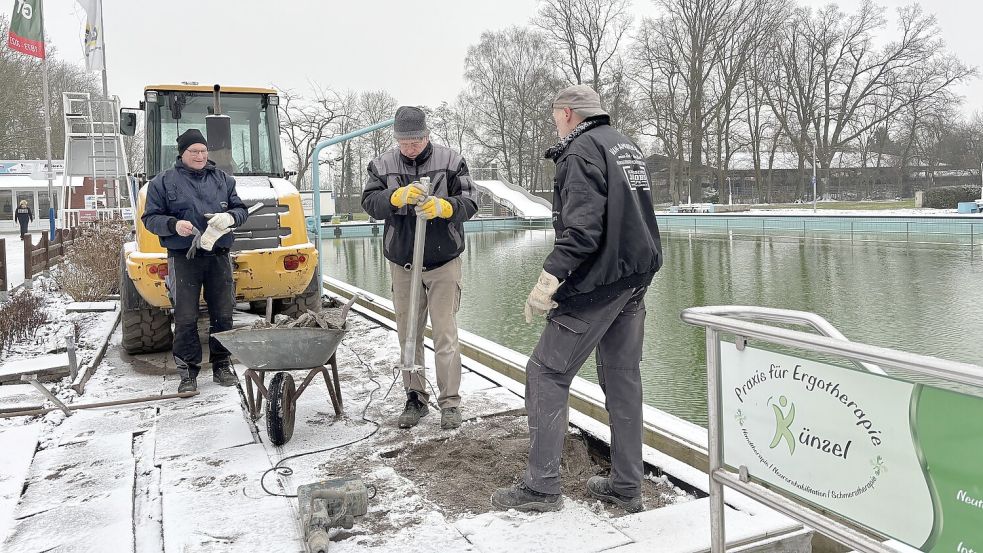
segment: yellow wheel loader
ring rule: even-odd
[[[225,88],[191,85],[148,85],[138,110],[124,108],[120,113],[121,133],[128,136],[134,133],[139,110],[143,112],[145,123],[145,175],[133,186],[135,237],[125,244],[121,256],[122,345],[131,354],[170,350],[172,339],[170,300],[167,290],[167,255],[158,238],[144,227],[141,220],[146,203],[147,181],[172,166],[177,157],[177,137],[190,127],[204,132],[209,143],[209,157],[221,168],[235,176],[237,193],[247,206],[263,205],[235,230],[232,251],[236,299],[240,302],[250,302],[253,308],[265,308],[267,299],[273,299],[273,312],[295,316],[308,310],[319,310],[321,303],[321,288],[314,277],[317,271],[317,250],[308,235],[302,203],[297,189],[287,181],[281,160],[276,90],[262,88]]]

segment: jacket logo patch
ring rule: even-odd
[[[223,201],[224,202],[220,202],[220,205],[221,209],[226,210],[228,209],[228,203]]]
[[[647,171],[644,165],[623,165],[622,167],[629,185],[633,190],[647,190],[650,188]]]

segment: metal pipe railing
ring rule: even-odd
[[[708,445],[711,516],[711,553],[725,553],[724,506],[723,485],[744,493],[766,505],[824,533],[830,537],[859,551],[867,553],[892,553],[894,549],[869,536],[749,480],[744,473],[739,476],[725,469],[721,441],[722,427],[720,377],[721,367],[720,333],[731,333],[744,340],[750,338],[819,353],[836,355],[860,363],[864,369],[880,374],[885,374],[877,365],[894,368],[983,389],[983,367],[849,341],[821,316],[807,312],[748,306],[710,306],[687,308],[680,315],[684,322],[706,328],[708,407]],[[825,336],[760,324],[753,320],[810,325]]]
[[[333,145],[394,125],[395,119],[393,118],[352,132],[325,140],[317,144],[311,155],[312,177],[312,199],[315,223],[315,246],[318,252],[317,282],[323,282],[323,257],[321,253],[321,238],[320,179],[318,158],[322,150]]]

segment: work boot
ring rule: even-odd
[[[610,479],[602,476],[593,476],[588,480],[587,487],[588,494],[597,499],[619,506],[629,513],[637,513],[645,510],[641,496],[631,497],[623,495],[613,490],[610,483]]]
[[[503,510],[513,509],[528,512],[540,512],[557,511],[562,508],[562,498],[560,494],[546,494],[535,491],[527,487],[522,481],[510,487],[497,489],[491,496],[491,503],[495,508]]]
[[[442,408],[441,411],[441,428],[445,430],[455,429],[461,426],[462,422],[462,416],[458,407]]]
[[[408,398],[403,413],[399,416],[398,423],[399,428],[407,429],[416,426],[421,418],[427,415],[429,411],[427,404],[421,400],[419,394],[415,391],[410,391],[406,393]]]
[[[196,378],[190,377],[182,377],[180,381],[178,389],[178,393],[190,392],[197,391]]]
[[[217,383],[222,386],[234,386],[237,382],[236,374],[233,372],[231,363],[228,359],[216,362],[212,364],[213,382]]]

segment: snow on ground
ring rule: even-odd
[[[18,233],[0,233],[0,238],[4,239],[6,252],[6,262],[8,285],[8,290],[12,290],[24,282],[24,268],[23,241]],[[39,233],[33,233],[35,244],[39,239]]]
[[[457,431],[441,431],[435,404],[417,428],[405,432],[394,425],[406,399],[398,382],[393,387],[398,348],[395,332],[354,314],[350,316],[351,330],[337,350],[345,413],[335,418],[323,381],[318,376],[298,401],[293,439],[279,448],[269,444],[264,417],[253,423],[246,414],[241,388],[221,388],[209,379],[207,364],[199,378],[198,397],[78,411],[68,419],[58,411],[33,419],[0,419],[0,475],[0,513],[0,551],[82,550],[147,551],[297,551],[302,549],[297,500],[266,494],[263,484],[273,493],[293,494],[300,484],[338,477],[359,477],[376,489],[366,516],[357,518],[352,530],[333,529],[332,552],[381,551],[516,551],[525,549],[595,551],[633,545],[634,539],[613,524],[620,518],[599,504],[566,497],[564,510],[545,517],[491,511],[486,491],[468,496],[469,478],[481,475],[483,485],[509,485],[519,473],[515,469],[473,465],[464,456],[493,427],[498,434],[481,447],[493,452],[512,429],[525,430],[521,398],[476,373],[467,371],[462,379],[464,426]],[[169,353],[132,357],[121,352],[117,328],[104,359],[89,382],[84,397],[61,394],[67,402],[90,402],[173,393],[178,382]],[[462,489],[458,508],[440,501],[440,467],[452,462],[460,454],[465,478],[451,483]],[[413,451],[434,453],[438,477],[425,477],[413,468],[428,470]],[[281,460],[294,474],[262,474]],[[291,371],[298,385],[307,371]],[[255,319],[239,316],[236,324],[243,325]],[[244,366],[236,367],[242,381]]]

